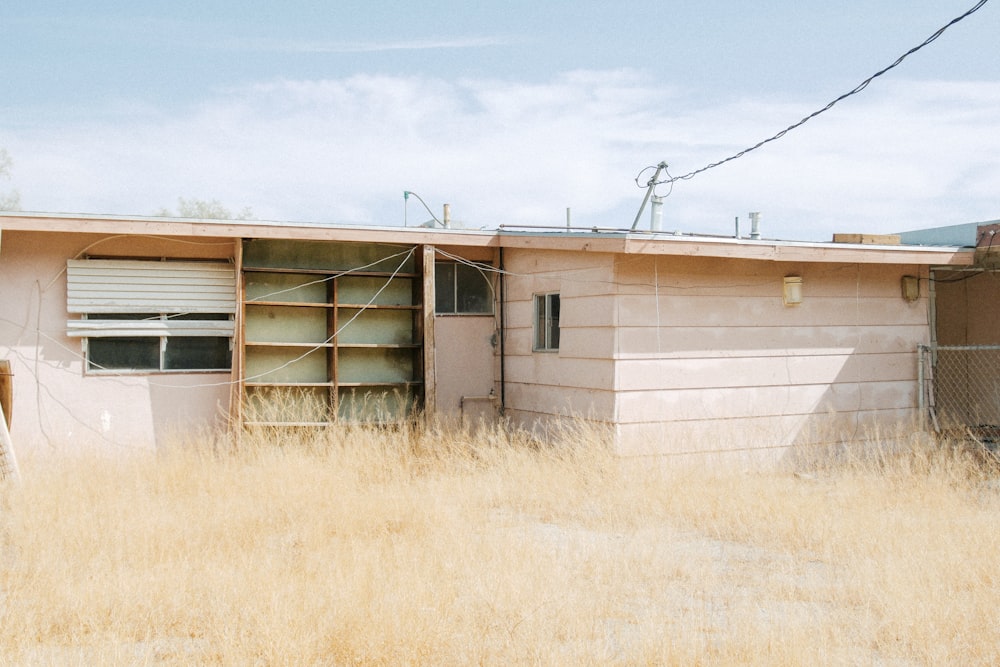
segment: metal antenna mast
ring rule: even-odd
[[[668,168],[668,164],[665,161],[658,164],[655,172],[648,182],[647,185],[647,191],[634,221],[631,227],[631,230],[635,230],[647,204],[657,184],[657,181],[661,173]]]

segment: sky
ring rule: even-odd
[[[160,2],[5,0],[0,6],[0,145],[12,159],[9,178],[0,181],[0,196],[16,188],[24,211],[146,216],[177,208],[179,198],[211,200],[266,220],[395,226],[419,224],[431,219],[412,191],[439,216],[447,202],[457,223],[473,229],[511,225],[567,225],[612,228],[630,228],[643,200],[651,166],[666,161],[671,177],[689,173],[766,139],[845,93],[975,5],[977,0],[771,0],[765,3],[733,0],[430,2],[199,0]],[[1000,218],[1000,0],[993,0],[869,86],[781,138],[737,159],[655,191],[664,198],[663,228],[686,233],[733,234],[736,216],[746,232],[749,211],[761,211],[761,233],[772,239],[828,240],[836,232],[884,233]]]

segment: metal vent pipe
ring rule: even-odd
[[[654,195],[651,199],[651,209],[650,227],[651,231],[657,232],[662,231],[663,203],[663,197]]]
[[[760,216],[760,212],[750,212],[749,215],[751,223],[751,228],[749,236],[750,239],[756,240],[760,239],[760,231],[759,226]]]

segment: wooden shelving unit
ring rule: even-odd
[[[326,242],[274,242],[257,240],[245,242],[242,271],[241,319],[242,369],[241,394],[242,422],[248,425],[287,426],[321,426],[341,420],[384,421],[406,417],[421,405],[423,390],[423,284],[417,252],[400,261],[398,247]],[[372,254],[382,253],[393,270],[354,269],[371,265]]]

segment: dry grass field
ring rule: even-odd
[[[232,452],[205,442],[179,445],[158,455],[29,457],[21,460],[22,485],[0,487],[0,665],[398,665],[767,664],[983,665],[1000,663],[1000,530],[1000,488],[976,458],[948,448],[916,445],[888,459],[836,463],[805,474],[750,472],[675,461],[620,460],[611,455],[599,431],[572,425],[542,448],[523,435],[489,431],[347,428],[322,434],[264,435]]]

